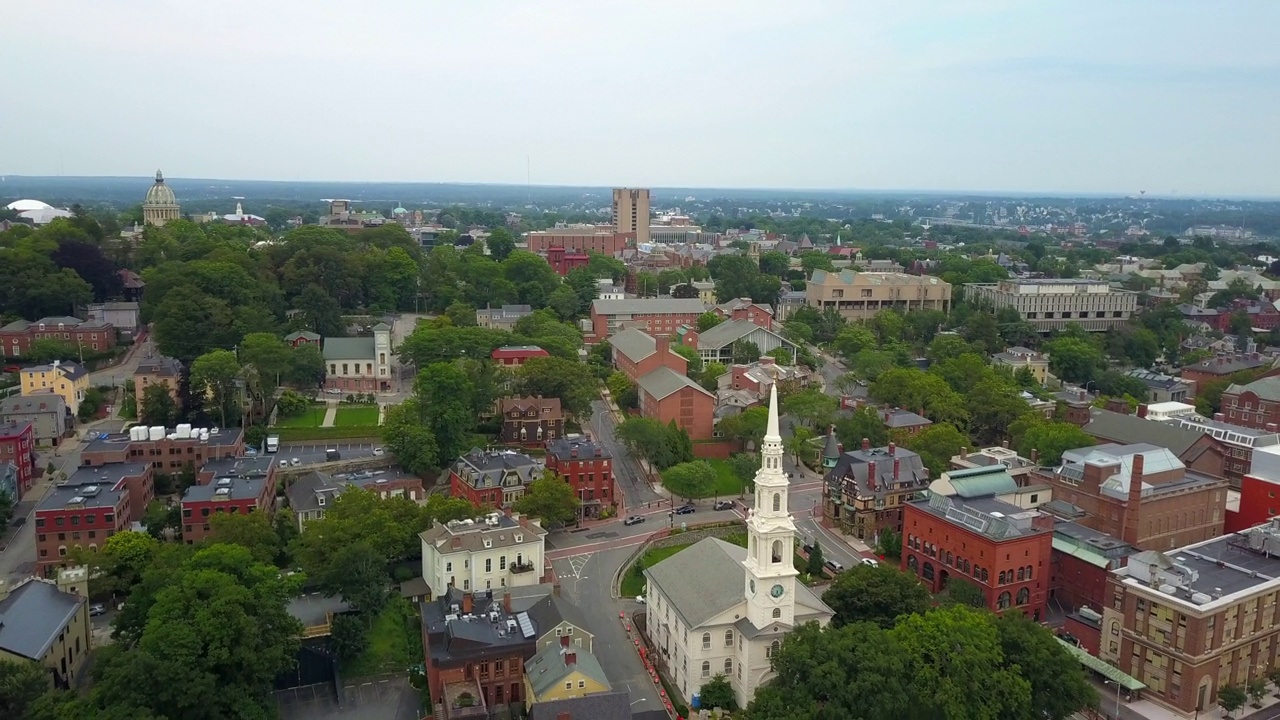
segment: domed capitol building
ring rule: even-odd
[[[172,190],[165,182],[161,172],[157,170],[154,183],[147,192],[142,205],[143,219],[145,224],[153,224],[157,226],[162,226],[169,221],[181,218],[180,207]]]

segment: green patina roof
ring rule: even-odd
[[[948,477],[957,494],[963,498],[972,498],[1011,493],[1017,491],[1018,487],[1017,483],[1002,466],[995,466],[952,471],[948,472]]]
[[[1108,569],[1110,565],[1110,560],[1104,556],[1085,547],[1076,544],[1066,539],[1055,537],[1052,541],[1052,545],[1054,550],[1071,555],[1103,569]]]
[[[1058,640],[1064,648],[1074,656],[1085,667],[1132,692],[1146,688],[1145,684],[1099,658],[1076,646],[1059,639]]]

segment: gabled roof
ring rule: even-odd
[[[309,341],[318,341],[322,338],[319,334],[306,330],[301,330],[290,333],[284,337],[284,341],[293,342],[302,339]]]
[[[1261,399],[1275,401],[1280,400],[1280,376],[1272,376],[1259,379],[1245,385],[1231,384],[1224,393],[1233,395],[1251,391]]]
[[[636,362],[656,352],[656,339],[641,330],[633,327],[624,330],[608,338],[608,342],[613,348],[615,352],[620,352],[632,362]]]
[[[1088,434],[1096,438],[1123,444],[1146,443],[1170,449],[1175,455],[1182,456],[1206,434],[1173,425],[1106,410],[1095,409],[1091,411],[1091,420],[1081,428]]]
[[[740,340],[757,331],[763,332],[776,336],[784,345],[791,346],[795,345],[775,333],[760,326],[749,320],[742,319],[725,321],[698,335],[698,350],[717,350]]]
[[[695,389],[696,391],[713,398],[715,397],[699,384],[665,366],[662,366],[637,379],[636,384],[656,400],[661,400],[674,393],[686,387]]]
[[[713,617],[745,601],[743,592],[745,549],[716,538],[707,538],[644,570],[647,579],[658,586],[674,608],[690,628],[697,628]]]
[[[671,298],[649,298],[645,299],[625,299],[621,300],[605,299],[595,299],[592,304],[592,312],[601,315],[619,315],[636,314],[640,315],[658,313],[687,314],[700,314],[706,311],[707,307],[701,300],[694,298],[685,299]]]
[[[564,622],[590,634],[589,627],[581,610],[574,604],[554,594],[550,594],[541,599],[528,608],[526,612],[537,622],[537,627],[544,634]]]
[[[557,643],[546,646],[525,663],[525,676],[528,680],[536,697],[540,697],[552,689],[558,687],[575,673],[579,673],[607,687],[611,685],[598,659],[591,653],[579,647],[563,647]],[[574,657],[573,665],[566,662],[569,656]]]
[[[375,347],[375,339],[371,337],[358,337],[354,338],[324,338],[322,354],[325,360],[371,360],[376,356]]]
[[[630,693],[623,691],[619,692],[598,693],[558,700],[550,700],[534,703],[529,710],[528,720],[562,720],[566,717],[570,720],[636,720],[631,711]],[[665,720],[669,717],[664,711],[656,711],[661,713],[660,717]]]
[[[61,374],[68,379],[74,381],[79,379],[87,375],[87,370],[82,366],[74,362],[68,362],[64,361],[56,364],[50,364],[33,366],[22,369],[24,373],[29,372],[48,372],[56,369]]]
[[[32,578],[12,590],[8,597],[0,601],[0,648],[15,655],[37,661],[42,659],[85,602],[82,598],[59,590],[54,582]]]

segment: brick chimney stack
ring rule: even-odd
[[[1033,464],[1038,464],[1039,454],[1038,449],[1033,448],[1030,455],[1030,459]]]
[[[1138,405],[1137,412],[1137,417],[1141,418],[1145,418],[1148,416],[1149,410],[1147,403],[1143,403]]]
[[[565,648],[569,648],[570,638],[566,635],[562,635],[560,639],[561,641],[561,646]]]
[[[868,485],[870,489],[875,490],[876,488],[876,465],[875,461],[867,463],[868,467],[867,471]]]
[[[861,441],[862,451],[866,452],[870,450],[870,443],[869,438],[865,437]]]
[[[893,477],[895,481],[899,481],[900,467],[900,458],[895,458],[893,464]]]
[[[505,613],[511,613],[511,596],[509,592],[504,593],[503,600],[503,608]]]
[[[890,442],[888,446],[888,454],[893,457],[896,453],[896,442]]]
[[[1139,453],[1133,456],[1127,499],[1124,510],[1124,523],[1122,540],[1136,546],[1139,539],[1141,491],[1144,472],[1144,457]]]
[[[962,446],[960,449],[960,457],[962,460],[967,458],[968,450],[968,446]]]
[[[463,595],[462,610],[462,614],[471,614],[473,607],[473,597],[469,592]]]
[[[670,351],[670,338],[666,335],[660,335],[655,337],[655,351],[659,357],[665,357]]]
[[[565,664],[567,666],[571,666],[576,665],[576,652],[568,652],[564,654]]]

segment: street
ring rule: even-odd
[[[614,434],[615,420],[607,404],[600,399],[592,403],[593,413],[589,425],[594,439],[602,445],[613,457],[615,478],[622,489],[628,508],[655,501],[663,500],[646,481],[637,462],[631,458]]]

